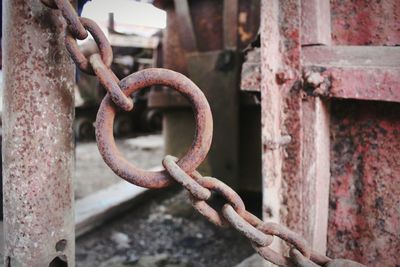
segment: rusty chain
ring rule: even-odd
[[[68,24],[65,35],[65,44],[67,50],[79,69],[84,72],[98,77],[100,83],[108,92],[101,104],[96,119],[96,137],[100,153],[107,164],[117,175],[131,183],[148,188],[164,188],[176,182],[180,184],[188,191],[191,202],[195,209],[212,223],[221,227],[231,226],[250,240],[255,250],[265,259],[279,266],[305,266],[356,267],[364,265],[348,260],[332,259],[311,249],[305,239],[282,225],[271,222],[264,222],[246,210],[243,200],[232,188],[216,178],[203,176],[195,170],[204,160],[211,146],[213,126],[211,111],[206,98],[200,89],[190,80],[182,74],[170,70],[153,68],[139,71],[119,80],[110,68],[113,58],[112,48],[107,38],[98,25],[92,20],[80,17],[69,0],[40,0],[43,4],[50,8],[59,10]],[[142,170],[126,160],[116,146],[113,134],[113,123],[118,107],[129,112],[133,107],[133,101],[130,97],[133,93],[141,89],[154,85],[165,85],[173,88],[182,94],[190,101],[195,115],[196,127],[195,139],[185,156],[180,159],[167,155],[162,162],[165,171],[153,172]],[[86,56],[80,51],[76,39],[83,40],[87,38],[90,32],[97,46],[98,52]],[[287,257],[270,248],[275,236],[288,243],[290,249]],[[214,191],[228,201],[219,212],[208,203]]]

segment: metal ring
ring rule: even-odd
[[[194,176],[198,184],[205,188],[215,191],[226,199],[240,216],[244,216],[246,212],[245,206],[242,200],[238,194],[231,188],[221,181],[215,178],[211,177],[198,177]],[[201,214],[205,217],[212,223],[216,225],[221,227],[225,227],[229,225],[223,216],[212,207],[205,201],[195,197],[191,195],[190,197],[193,207]]]
[[[179,73],[169,70],[164,69],[150,68],[132,74],[122,80],[119,84],[125,95],[129,95],[143,88],[155,85],[165,85],[173,88],[185,96],[189,101],[193,107],[195,120],[197,124],[194,141],[186,154],[176,163],[180,168],[187,173],[192,173],[202,162],[205,158],[211,146],[213,125],[210,107],[203,93],[190,79]],[[96,120],[96,137],[99,150],[104,160],[111,169],[118,175],[129,182],[139,186],[150,188],[162,188],[168,186],[174,181],[166,171],[152,172],[143,170],[130,163],[125,159],[116,146],[113,134],[113,124],[117,109],[108,94],[101,103]]]
[[[271,244],[273,240],[273,236],[264,233],[258,229],[253,226],[238,214],[232,206],[228,204],[225,204],[222,210],[224,216],[229,222],[233,227],[249,239],[250,239],[252,243],[255,243],[260,246],[265,247]]]
[[[190,192],[190,194],[201,200],[205,200],[209,199],[211,195],[211,191],[197,183],[193,178],[182,170],[176,163],[179,159],[168,155],[163,159],[162,163],[164,167],[168,172],[171,176],[173,178],[186,189]]]
[[[55,3],[58,9],[61,11],[63,16],[67,22],[67,23],[69,27],[68,27],[74,37],[78,39],[83,40],[87,38],[88,34],[81,20],[72,4],[67,0],[54,0]]]
[[[99,49],[100,54],[102,59],[105,66],[110,67],[113,59],[113,52],[110,44],[107,38],[101,29],[93,20],[86,18],[81,18],[81,21],[84,27],[90,32],[94,39]],[[65,42],[66,48],[70,54],[72,58],[80,70],[88,74],[95,75],[94,71],[88,59],[80,50],[76,40],[68,30],[65,36]]]
[[[130,111],[133,107],[133,103],[132,99],[124,94],[118,84],[119,80],[111,70],[106,66],[102,60],[100,54],[96,53],[91,55],[89,60],[95,73],[98,78],[100,83],[108,92],[114,103],[119,107],[126,111]]]

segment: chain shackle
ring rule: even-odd
[[[178,91],[188,99],[192,106],[196,123],[196,131],[194,140],[191,146],[187,152],[176,164],[187,173],[193,173],[196,168],[203,162],[211,146],[213,125],[210,107],[203,92],[189,79],[185,76],[179,73],[169,70],[164,69],[150,68],[134,73],[120,81],[120,86],[125,95],[130,95],[144,88],[155,85],[163,85],[168,86]],[[139,186],[150,188],[162,188],[172,184],[174,180],[170,176],[166,171],[153,172],[142,170],[126,160],[116,146],[113,134],[113,126],[114,120],[117,110],[109,95],[106,95],[101,104],[96,119],[96,137],[100,153],[107,164],[116,174],[129,182]]]
[[[175,157],[167,155],[163,160],[162,163],[164,167],[175,181],[182,185],[189,193],[199,199],[204,200],[209,199],[211,195],[211,191],[204,187],[200,185],[197,181],[197,177],[202,176],[198,173],[192,174],[192,177],[185,173],[176,163],[179,160]]]
[[[98,53],[90,55],[89,61],[95,73],[98,78],[100,83],[108,92],[111,98],[116,105],[126,111],[132,110],[133,106],[133,100],[129,97],[124,94],[118,84],[119,80],[111,70],[110,68],[105,65],[101,57]]]
[[[93,20],[86,18],[80,18],[81,21],[85,29],[90,32],[95,41],[97,45],[103,62],[106,67],[110,67],[113,59],[113,52],[110,44],[107,38],[99,26]],[[80,50],[76,40],[69,30],[66,32],[65,38],[65,42],[66,48],[72,58],[81,71],[91,75],[95,74],[93,69],[88,59]]]

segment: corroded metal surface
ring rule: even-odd
[[[350,258],[372,266],[394,266],[400,262],[400,244],[399,240],[400,226],[399,198],[400,190],[400,166],[399,162],[400,152],[400,123],[399,119],[400,107],[399,103],[392,103],[341,101],[337,100],[332,103],[331,145],[332,161],[331,170],[332,174],[331,187],[328,244],[328,254],[336,256]]]
[[[73,168],[73,147],[72,124],[74,113],[73,89],[74,85],[74,67],[64,47],[64,34],[65,24],[60,14],[46,7],[38,1],[11,0],[3,2],[3,20],[4,18],[3,39],[4,100],[3,119],[4,212],[5,254],[7,267],[21,266],[40,267],[47,266],[57,257],[68,262],[68,266],[74,266],[74,228],[72,176]]]
[[[194,140],[186,155],[180,159],[177,163],[182,169],[189,173],[193,172],[205,158],[211,146],[213,125],[210,107],[202,91],[191,81],[183,75],[173,71],[162,69],[147,69],[135,73],[123,79],[119,84],[126,95],[130,95],[143,88],[154,85],[162,85],[169,86],[186,96],[193,108],[195,120],[197,125]],[[174,182],[165,171],[155,172],[145,171],[128,162],[121,154],[116,146],[113,134],[113,124],[117,109],[107,94],[100,107],[96,121],[96,136],[100,152],[106,162],[115,173],[130,182],[143,187],[154,188],[162,188]]]
[[[381,47],[335,46],[331,47],[315,46],[302,48],[302,59],[305,66],[303,70],[303,76],[305,73],[307,85],[305,89],[309,94],[326,96],[336,98],[348,98],[366,100],[374,100],[400,102],[400,88],[399,84],[400,70],[400,47]]]
[[[177,158],[170,156],[166,156],[163,161],[163,164],[170,175],[187,190],[192,201],[194,208],[211,222],[220,227],[231,226],[250,240],[255,250],[265,259],[270,262],[279,266],[300,266],[309,267],[324,266],[328,263],[335,264],[332,266],[363,266],[361,264],[347,260],[333,260],[321,253],[318,253],[309,246],[306,240],[288,228],[280,224],[272,222],[264,222],[246,210],[245,206],[241,198],[232,188],[215,178],[209,177],[203,177],[199,172],[193,172],[191,175],[187,173],[176,164]],[[277,252],[270,247],[274,237],[278,237],[286,242],[291,248],[290,252],[287,257],[284,253]],[[207,202],[211,200],[211,196],[210,192],[215,192],[222,196],[226,202],[222,208],[222,212],[220,212],[214,207],[210,206]],[[196,197],[200,194],[200,198]],[[205,194],[201,193],[204,190]]]
[[[189,1],[191,19],[196,39],[196,47],[197,51],[202,52],[220,50],[227,46],[224,44],[223,5],[223,0],[193,0]],[[183,55],[187,52],[184,47],[185,40],[181,40],[187,37],[180,35],[180,31],[177,30],[181,22],[179,19],[172,0],[156,0],[153,4],[166,10],[168,18],[167,23],[166,33],[163,46],[164,67],[186,74],[186,60],[184,56],[177,57],[176,55]],[[248,46],[257,36],[259,27],[260,0],[254,0],[250,1],[244,0],[239,1],[237,24],[237,40],[237,47],[242,49]]]
[[[110,44],[105,35],[101,29],[93,20],[85,18],[79,18],[82,24],[92,35],[98,47],[100,54],[105,66],[110,67],[113,60],[113,52]],[[80,69],[81,70],[89,74],[94,74],[93,70],[87,57],[81,52],[76,40],[74,36],[69,32],[65,36],[65,45],[72,58]]]
[[[330,4],[330,0],[303,0],[301,10],[301,26],[302,30],[301,35],[301,41],[302,45],[331,45],[331,23]]]
[[[241,75],[240,89],[244,91],[254,91],[259,92],[261,89],[261,60],[260,56],[261,56],[259,48],[254,48],[246,54],[245,60],[242,66]]]
[[[122,92],[118,84],[119,80],[115,74],[114,74],[110,68],[105,65],[100,55],[96,53],[90,56],[90,63],[95,73],[98,78],[100,83],[108,92],[111,98],[116,105],[120,107],[126,111],[132,110],[133,106],[133,100]]]
[[[72,35],[76,38],[80,40],[84,40],[88,37],[88,33],[85,28],[82,21],[77,14],[77,13],[73,5],[70,1],[62,0],[54,0],[54,2],[59,10],[60,10],[64,18],[67,22],[68,26],[67,26]]]
[[[179,167],[176,163],[178,160],[178,158],[170,156],[166,156],[162,162],[163,166],[174,179],[174,180],[180,184],[189,191],[192,195],[198,199],[203,200],[207,200],[212,195],[210,190],[199,185],[196,178],[200,176],[200,175],[194,172],[191,176],[187,174],[181,169]]]
[[[336,45],[387,45],[391,46],[400,44],[400,2],[397,0],[373,1],[367,0],[358,0],[354,1],[344,0],[331,0],[332,38],[332,42]]]

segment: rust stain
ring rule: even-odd
[[[400,164],[398,160],[400,156],[400,122],[397,115],[400,111],[400,105],[395,103],[342,101],[335,100],[332,106],[331,169],[332,174],[331,187],[328,244],[329,254],[333,256],[354,259],[370,266],[395,266],[400,260],[398,252],[400,248],[399,238],[400,228],[400,214],[398,209],[400,202],[397,197],[400,193],[400,188],[398,180],[400,176]]]
[[[366,0],[345,1],[343,0],[331,0],[332,37],[334,44],[339,45],[388,45],[392,46],[400,44],[400,2],[397,0],[386,0],[382,1]]]
[[[57,256],[67,257],[70,266],[74,266],[74,233],[72,176],[73,164],[73,146],[72,129],[72,123],[74,115],[73,103],[74,67],[65,50],[63,37],[65,25],[59,13],[45,7],[38,1],[11,0],[4,3],[5,17],[5,29],[3,39],[4,63],[4,98],[3,125],[4,173],[4,204],[5,254],[9,259],[11,267],[18,262],[23,266],[47,266]],[[59,240],[68,240],[64,251],[56,251],[56,245]]]

